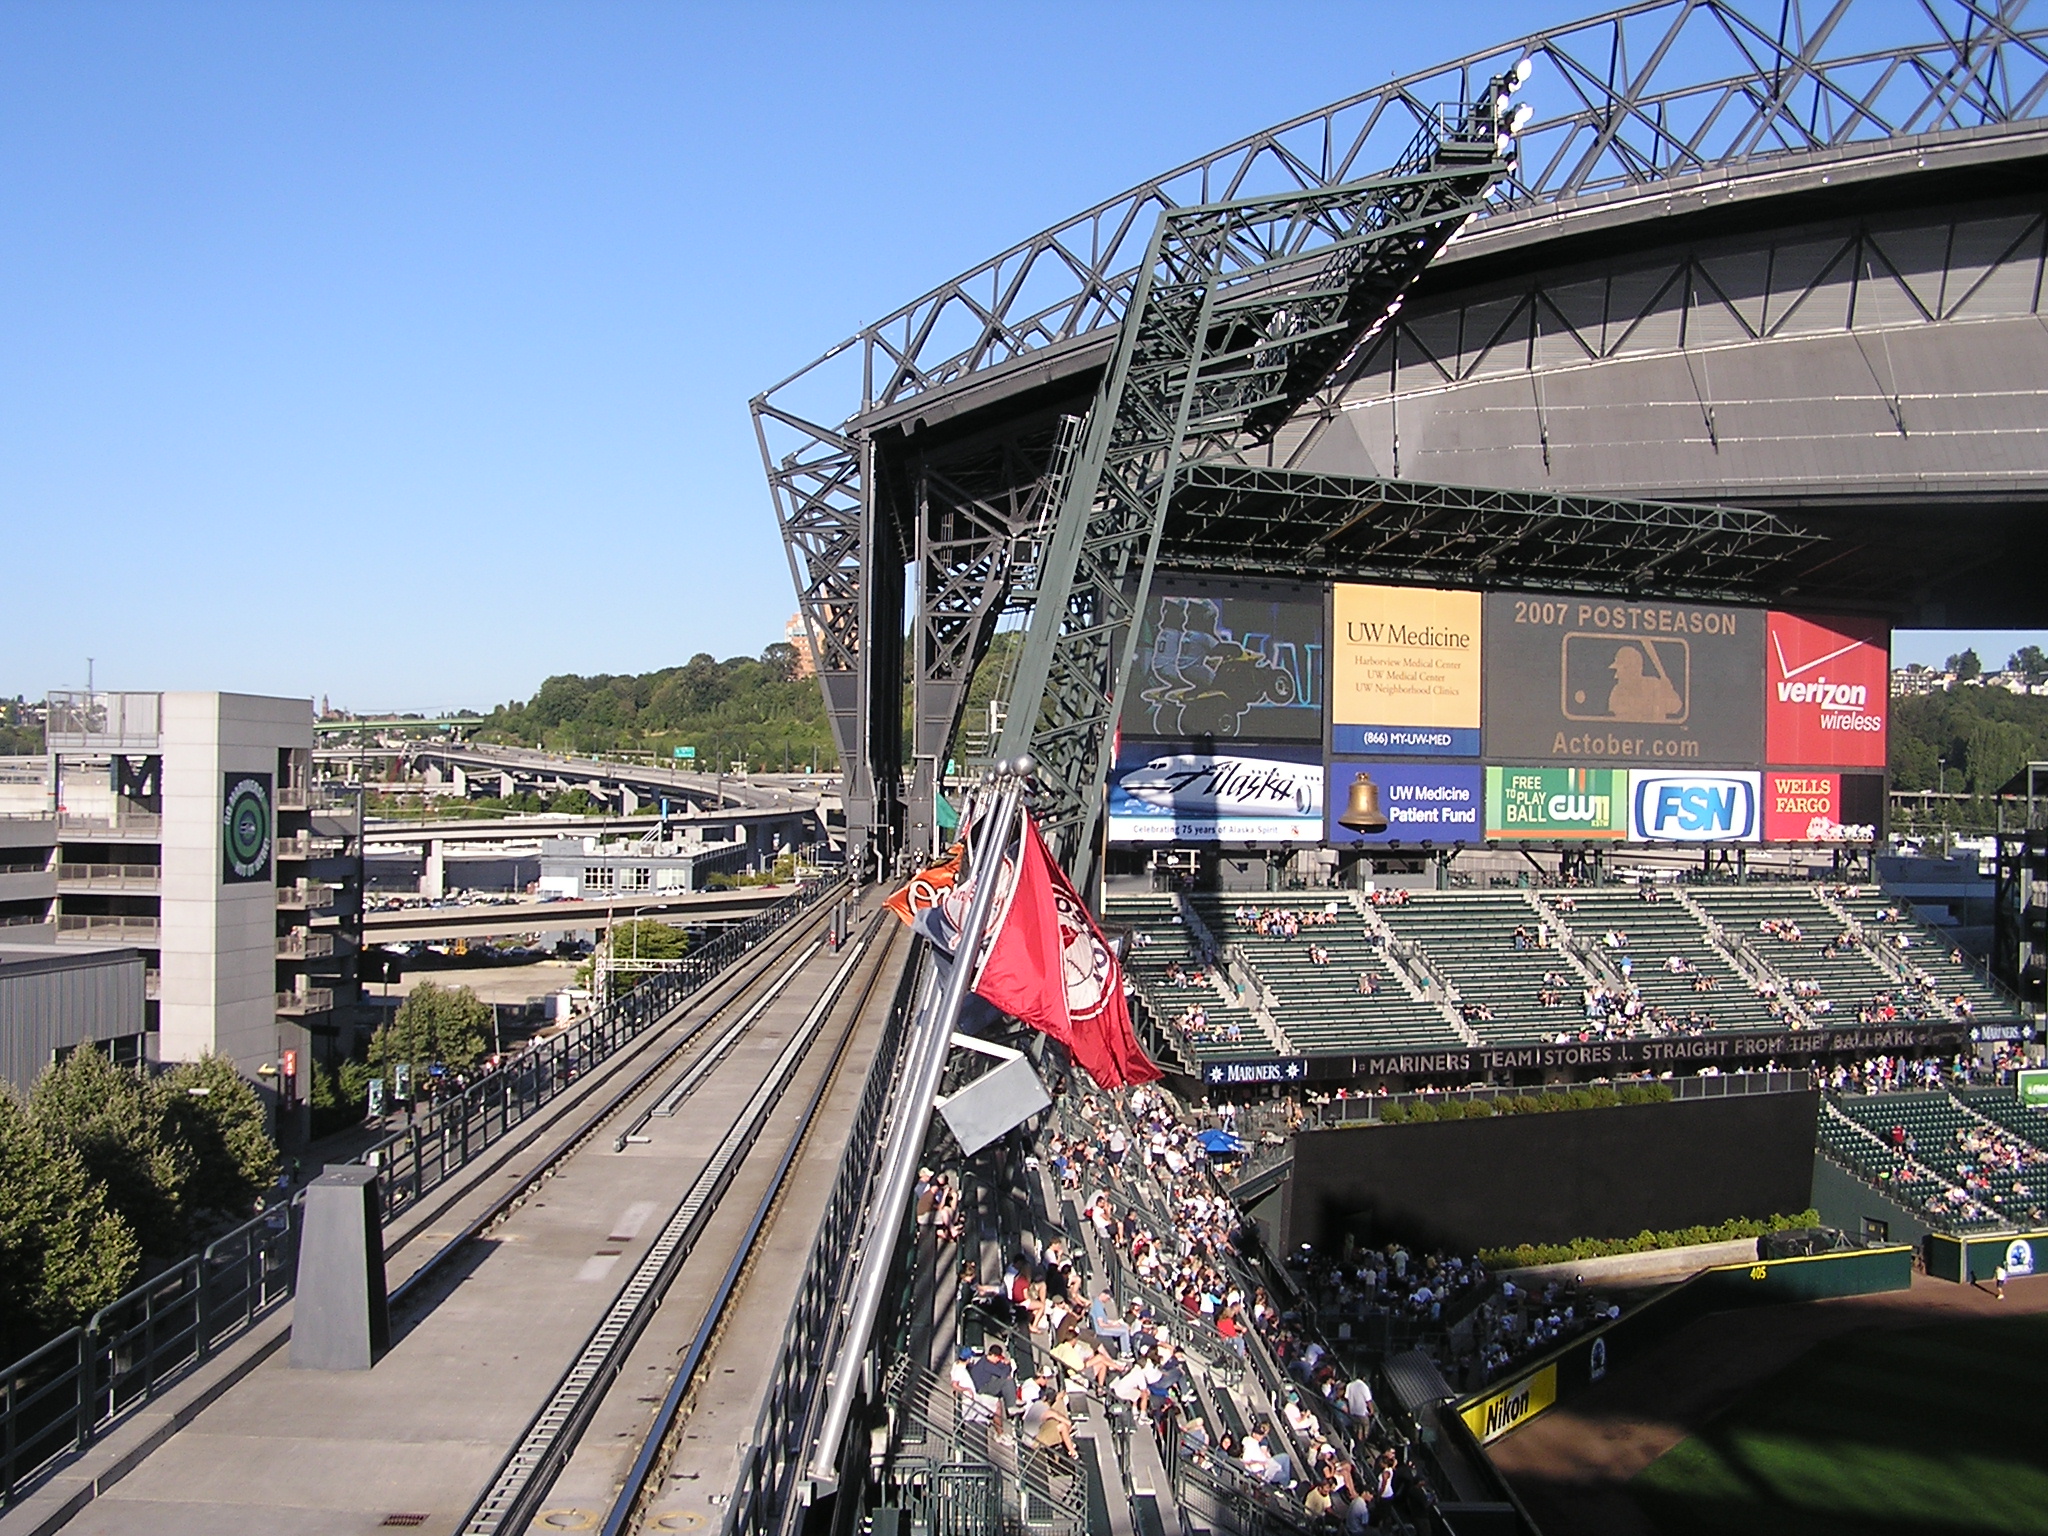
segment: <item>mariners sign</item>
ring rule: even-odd
[[[225,775],[222,825],[223,883],[251,883],[271,881],[274,825],[271,774],[265,773],[230,772]]]
[[[1202,1066],[1203,1083],[1213,1086],[1256,1084],[1291,1084],[1303,1081],[1307,1077],[1308,1064],[1305,1058],[1261,1058],[1205,1062]]]

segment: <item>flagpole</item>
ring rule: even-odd
[[[974,979],[975,966],[998,884],[1002,857],[1009,845],[1033,761],[1027,756],[996,764],[997,784],[971,873],[976,883],[943,991],[920,1014],[906,1052],[900,1100],[895,1114],[844,1314],[846,1318],[827,1380],[829,1394],[805,1473],[814,1494],[837,1487],[838,1455],[862,1373],[861,1369],[888,1280],[896,1238],[906,1213],[958,1017]]]

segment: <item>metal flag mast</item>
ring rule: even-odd
[[[1003,855],[1010,847],[1034,763],[1028,755],[996,763],[970,831],[969,872],[975,886],[948,969],[939,971],[943,986],[927,984],[906,1050],[902,1083],[844,1310],[844,1320],[827,1378],[828,1397],[813,1440],[806,1475],[814,1491],[827,1491],[838,1484],[837,1457],[890,1271],[896,1241],[913,1192],[915,1178],[960,1013],[974,980],[975,965],[998,890]]]

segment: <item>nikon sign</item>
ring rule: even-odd
[[[227,884],[269,882],[273,877],[274,818],[271,774],[257,772],[227,772],[224,777],[224,795],[222,821],[223,881]]]
[[[1486,610],[1486,752],[1490,758],[1536,764],[1622,764],[1644,767],[1753,767],[1762,761],[1764,615],[1756,610],[1681,604],[1534,597],[1505,593],[1489,595]]]

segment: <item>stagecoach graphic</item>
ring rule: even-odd
[[[1690,646],[1686,639],[1674,637],[1623,636],[1597,632],[1573,632],[1562,637],[1562,714],[1572,720],[1669,725],[1683,724],[1689,716]]]
[[[1141,654],[1134,684],[1139,708],[1151,717],[1137,727],[1139,734],[1179,737],[1235,737],[1243,727],[1245,714],[1260,706],[1316,709],[1313,684],[1305,681],[1301,669],[1315,667],[1316,657],[1302,655],[1303,646],[1265,634],[1234,631],[1227,627],[1221,600],[1170,596],[1159,599],[1159,622],[1149,651]]]

